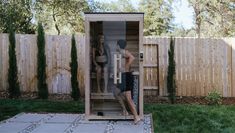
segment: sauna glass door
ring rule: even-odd
[[[128,84],[134,83],[134,76],[127,76],[126,72],[128,72],[132,75],[133,72],[138,72],[139,64],[138,58],[135,59],[131,66],[130,70],[126,70],[127,62],[125,50],[127,50],[135,57],[138,57],[139,44],[138,41],[138,22],[133,22],[131,23],[123,21],[99,21],[95,22],[90,22],[90,63],[91,67],[90,72],[90,105],[91,115],[99,117],[110,118],[121,117],[125,119],[130,114],[128,106],[125,97],[122,92],[129,90],[132,91],[132,98],[136,97],[138,99],[138,94],[134,95],[133,88],[127,88]],[[128,29],[128,25],[133,26]],[[138,89],[138,80],[136,86]],[[134,88],[134,84],[130,86]],[[138,107],[138,100],[136,103]]]

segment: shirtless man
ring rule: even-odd
[[[124,94],[125,98],[126,99],[128,104],[131,111],[134,116],[134,122],[135,124],[139,122],[140,120],[140,118],[138,114],[137,113],[134,102],[133,102],[131,94],[131,91],[133,87],[134,78],[133,77],[132,72],[130,72],[130,67],[133,62],[135,58],[134,57],[129,51],[125,49],[126,47],[126,41],[122,40],[120,40],[117,42],[118,46],[118,50],[120,54],[121,52],[122,60],[122,65],[123,70],[121,70],[122,74],[121,80],[122,78],[121,84],[118,84],[117,86],[121,91],[122,94]],[[124,111],[127,109],[122,105],[122,106]],[[120,103],[120,100],[119,101]]]

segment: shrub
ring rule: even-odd
[[[37,71],[38,85],[37,83],[38,91],[38,97],[43,99],[47,99],[48,97],[48,89],[46,81],[46,64],[45,47],[45,42],[44,31],[43,27],[41,23],[38,24],[38,28],[37,45],[38,49],[37,58]]]
[[[9,49],[8,53],[9,55],[9,61],[8,76],[8,80],[9,88],[8,86],[9,97],[12,98],[17,98],[21,95],[20,90],[18,79],[17,70],[17,63],[15,47],[15,34],[13,30],[11,28],[9,35],[9,40],[10,44],[9,45]]]
[[[209,105],[218,105],[222,104],[222,97],[220,93],[214,89],[213,91],[212,89],[211,93],[210,91],[206,97],[206,101],[207,100]]]
[[[79,87],[78,88],[77,72],[78,66],[77,59],[77,55],[76,44],[74,35],[72,35],[71,46],[72,44],[71,49],[71,60],[70,64],[71,72],[71,83],[72,89],[71,96],[74,100],[78,100],[80,96]]]
[[[174,52],[174,41],[172,37],[171,36],[170,47],[170,48],[168,52],[168,58],[169,62],[167,74],[167,85],[168,95],[169,93],[168,97],[172,104],[175,103],[176,95],[175,97],[176,93],[175,95],[176,91],[175,76],[175,67]]]

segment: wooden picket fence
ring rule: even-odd
[[[177,96],[206,96],[211,90],[216,89],[225,97],[235,97],[235,38],[175,38],[176,81],[177,89]],[[71,89],[70,78],[70,69],[69,64],[70,62],[71,36],[63,35],[58,36],[56,35],[46,35],[46,58],[47,65],[46,70],[48,87],[50,93],[70,93]],[[170,38],[160,37],[144,37],[144,88],[146,91],[145,95],[150,95],[159,93],[162,96],[167,96],[166,79],[168,63],[168,53]],[[37,68],[37,52],[36,35],[28,35],[16,34],[16,53],[17,57],[18,73],[21,91],[29,92],[33,92],[37,91],[37,78],[36,74]],[[0,34],[0,91],[6,90],[8,85],[7,81],[8,61],[8,47],[9,43],[8,38],[8,34]],[[84,93],[84,70],[87,68],[84,68],[85,37],[82,35],[76,35],[77,50],[79,67],[78,70],[78,75],[80,90],[83,95]]]
[[[49,93],[60,93],[58,94],[66,93],[71,93],[70,72],[70,67],[69,65],[71,60],[70,56],[71,50],[71,36],[64,35],[58,36],[52,35],[48,35],[45,37],[46,43],[45,51],[46,55],[46,73]],[[26,35],[16,34],[16,51],[18,70],[18,75],[20,86],[21,91],[28,92],[33,92],[37,91],[37,50],[36,35]],[[0,34],[0,90],[6,90],[8,85],[7,81],[8,61],[8,47],[9,43],[7,34]],[[79,83],[81,93],[84,94],[84,79],[83,75],[84,75],[83,71],[84,67],[84,51],[85,37],[82,35],[77,35],[75,36],[77,47],[77,52],[79,65],[78,68],[78,77],[80,84]]]
[[[235,97],[235,38],[202,38],[200,39],[196,38],[175,38],[175,50],[176,72],[176,81],[177,89],[176,91],[178,96],[206,96],[211,90],[215,89],[221,93],[223,97]],[[159,95],[163,96],[167,96],[167,86],[166,81],[167,77],[168,57],[168,51],[170,42],[170,38],[146,37],[144,39],[144,44],[149,44],[158,45],[159,53]],[[151,50],[145,53],[151,55]]]

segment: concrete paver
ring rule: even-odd
[[[44,124],[43,124],[37,128],[33,131],[31,132],[34,133],[64,133],[65,129],[68,127],[69,127],[70,124],[68,123],[61,123],[63,124],[59,123],[46,123]]]
[[[144,120],[140,122],[136,125],[133,124],[133,121],[89,121],[85,120],[84,115],[85,114],[68,114],[50,113],[46,113],[42,114],[38,113],[21,113],[7,120],[0,122],[0,133],[151,133],[152,131],[152,116],[150,115],[145,115]]]
[[[30,123],[2,123],[4,124],[0,124],[0,133],[16,133],[17,131],[21,131],[22,130],[26,127],[30,126]]]
[[[71,123],[80,115],[78,114],[56,114],[54,117],[47,121],[47,122],[58,123]]]
[[[102,124],[79,124],[73,131],[76,133],[91,133],[91,132],[93,128],[93,132],[96,133],[104,133],[105,131],[106,125]]]
[[[9,121],[16,122],[35,122],[39,121],[44,118],[48,116],[48,114],[42,114],[30,113],[26,114],[28,115],[23,115],[23,114],[18,116],[16,119],[12,119]]]

